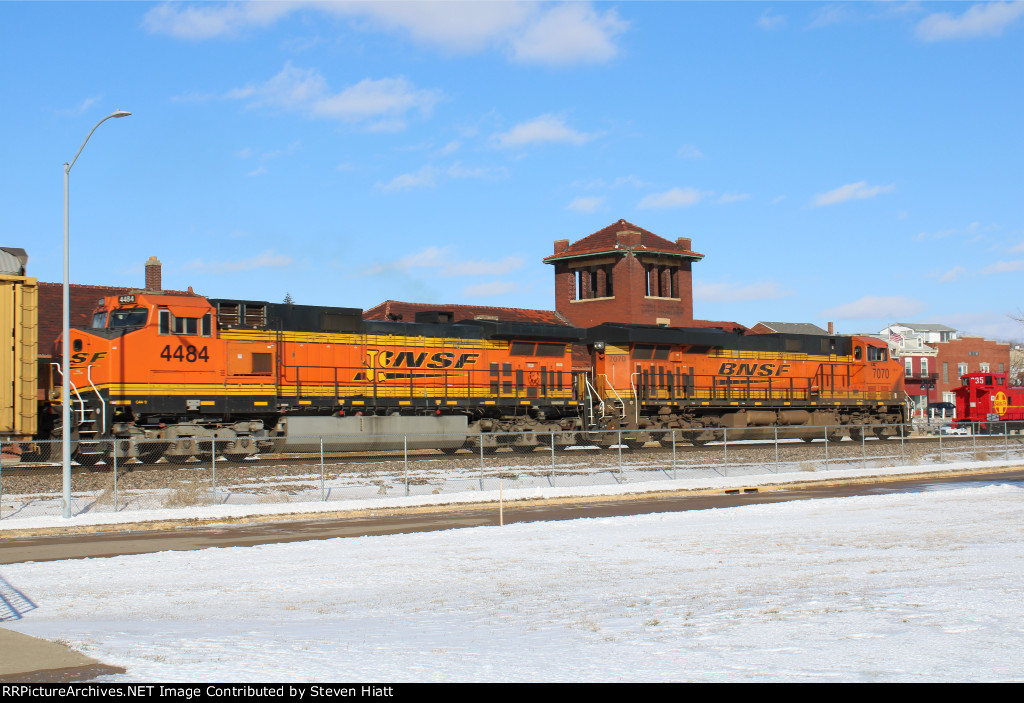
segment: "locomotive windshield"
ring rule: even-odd
[[[121,309],[113,311],[110,316],[109,325],[110,328],[140,327],[146,324],[148,312],[146,308],[136,308],[132,309]]]
[[[101,311],[95,313],[91,324],[91,329],[101,329],[106,327],[107,311]]]

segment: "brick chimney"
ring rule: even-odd
[[[145,264],[145,289],[148,291],[158,291],[162,290],[162,265],[156,256],[151,256]]]
[[[828,323],[828,334],[830,335],[834,335],[834,324],[831,320]]]

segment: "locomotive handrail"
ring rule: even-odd
[[[610,383],[608,379],[607,374],[601,374],[605,379],[606,387],[614,394],[622,409],[620,415],[620,419],[624,419],[625,415],[625,405],[621,398],[614,387]]]
[[[589,379],[584,376],[584,382],[589,392],[587,393],[589,401],[589,416],[592,420],[594,415],[593,404],[593,398],[597,397],[599,401],[599,408],[602,418],[604,417],[605,409],[605,403],[603,399],[599,394],[596,388],[591,384]]]
[[[70,390],[78,399],[79,408],[76,412],[80,413],[80,422],[85,422],[85,403],[78,391],[77,387],[69,377],[68,382]],[[63,379],[64,372],[60,364],[56,362],[51,362],[50,365],[57,368]]]
[[[635,412],[635,421],[637,426],[639,427],[639,410],[641,403],[636,386],[633,380],[633,376],[639,376],[640,372],[635,372],[630,375],[630,380],[632,391],[633,391]],[[623,417],[626,415],[623,407]]]
[[[101,413],[101,418],[100,435],[106,430],[105,413],[106,415],[106,404],[103,400],[98,389],[96,387],[91,378],[91,373],[92,363],[87,368],[87,379],[93,390],[96,394]],[[83,405],[82,412],[82,420],[84,423],[85,417],[85,410]]]

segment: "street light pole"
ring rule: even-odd
[[[89,133],[72,160],[64,165],[64,242],[63,265],[62,314],[62,365],[61,369],[62,383],[62,462],[63,484],[63,502],[62,517],[71,518],[71,478],[70,465],[71,461],[70,438],[70,339],[69,250],[69,177],[70,171],[89,139],[99,126],[108,119],[129,116],[130,112],[117,110],[98,122]]]

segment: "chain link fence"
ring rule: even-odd
[[[207,438],[175,443],[121,439],[78,446],[71,472],[71,515],[216,505],[320,502],[535,488],[569,488],[671,480],[918,465],[923,468],[943,463],[1024,459],[1024,435],[1006,425],[998,434],[944,434],[910,437],[912,426],[890,427],[885,440],[875,437],[880,428],[845,428],[841,438],[836,427],[799,428],[808,434],[802,439],[785,438],[792,428],[757,428],[762,439],[738,439],[750,435],[750,429],[660,430],[642,443],[635,431],[529,433],[487,433],[469,438],[464,445],[442,449],[409,449],[423,443],[414,436],[367,437],[366,446],[388,448],[356,452],[330,451],[332,437],[289,438],[289,447],[303,446],[303,453],[281,453],[274,438],[261,438],[243,447],[239,441]],[[62,515],[62,477],[59,442],[38,444],[36,453],[20,452],[20,445],[0,446],[5,460],[0,468],[0,519]]]

